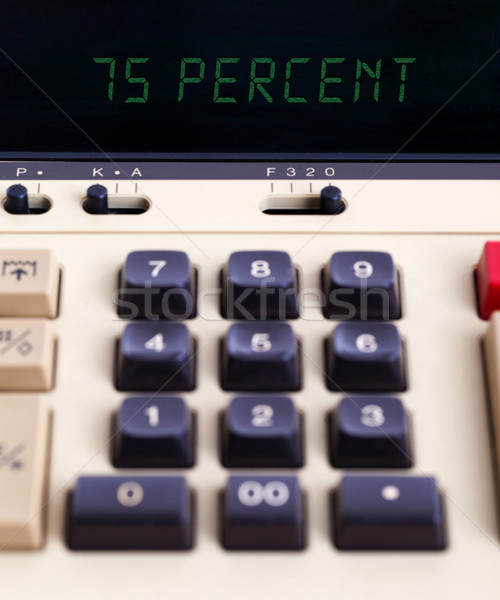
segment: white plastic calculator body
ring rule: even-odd
[[[1,588],[9,598],[96,598],[178,595],[187,598],[231,598],[329,596],[390,598],[450,595],[458,599],[479,593],[482,598],[496,598],[496,562],[498,543],[489,413],[486,404],[480,341],[487,324],[477,316],[473,271],[485,242],[500,240],[496,219],[499,190],[491,165],[443,164],[444,179],[433,164],[407,164],[370,167],[330,163],[292,164],[266,164],[196,164],[177,175],[175,165],[154,164],[155,177],[132,178],[134,169],[146,170],[136,163],[2,163],[3,187],[22,182],[31,194],[49,197],[53,208],[43,215],[2,215],[2,250],[50,248],[56,255],[62,273],[59,315],[49,322],[58,339],[54,389],[43,395],[54,414],[48,495],[48,535],[42,551],[3,551]],[[198,343],[198,378],[196,390],[181,394],[197,415],[197,459],[194,468],[161,470],[161,474],[185,476],[196,497],[194,549],[184,552],[82,552],[68,550],[65,539],[67,495],[81,475],[155,474],[155,470],[115,470],[110,461],[110,417],[127,394],[116,390],[113,383],[114,344],[127,324],[117,316],[113,298],[118,272],[129,252],[148,249],[185,251],[199,271],[198,317],[186,322]],[[326,389],[323,344],[337,323],[324,318],[314,293],[320,288],[320,272],[333,253],[349,249],[390,252],[401,272],[403,315],[396,323],[406,342],[409,386],[400,396],[411,415],[415,454],[415,466],[401,475],[436,476],[444,496],[449,548],[440,552],[341,552],[332,543],[330,494],[347,471],[331,467],[327,457],[326,417],[343,395]],[[218,496],[232,473],[268,474],[261,469],[237,470],[224,468],[220,462],[218,416],[235,394],[220,388],[218,346],[231,323],[221,317],[218,296],[220,270],[234,250],[286,250],[299,270],[302,301],[300,319],[289,322],[300,337],[303,354],[303,389],[290,394],[305,417],[305,466],[294,471],[306,496],[307,549],[295,552],[230,552],[220,545]],[[145,198],[151,207],[143,215],[88,215],[81,207],[88,186],[97,181],[106,185],[112,197]],[[323,187],[331,182],[340,188],[348,208],[340,215],[268,215],[261,210],[271,203],[316,202]],[[386,473],[390,471],[363,469],[362,474]]]

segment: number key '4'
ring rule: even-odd
[[[152,322],[140,322],[128,324],[117,347],[116,370],[116,389],[127,391],[153,391],[157,392],[194,389],[195,383],[195,343],[186,326],[180,323]]]

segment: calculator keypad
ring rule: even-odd
[[[297,391],[302,387],[301,343],[289,323],[278,321],[297,317],[297,275],[289,255],[283,252],[246,251],[232,254],[222,272],[222,316],[249,321],[230,325],[220,343],[220,384],[223,390],[253,393],[234,397],[219,418],[220,459],[226,468],[300,468],[304,463],[304,417],[296,408],[292,398],[269,394],[273,392]],[[365,391],[366,396],[346,396],[328,415],[328,458],[334,468],[409,468],[413,461],[409,419],[400,399],[371,394],[405,390],[407,384],[404,346],[397,328],[388,322],[340,323],[324,345],[327,387],[332,391]],[[185,325],[144,320],[128,324],[118,344],[115,379],[119,390],[152,390],[156,395],[129,397],[123,403],[114,419],[114,465],[122,468],[155,467],[188,468],[194,464],[195,422],[183,398],[157,395],[158,391],[193,389],[195,378],[194,341]],[[247,549],[273,550],[305,548],[306,518],[303,494],[296,476],[230,476],[221,498],[222,544],[228,550]],[[366,319],[393,319],[401,316],[399,278],[391,257],[385,253],[340,253],[335,254],[322,278],[329,296],[350,286],[356,288],[352,301],[355,319],[364,320],[361,303],[378,291],[388,306],[372,298],[366,306]],[[375,545],[366,531],[353,535],[350,529],[351,514],[343,505],[346,495],[359,493],[363,485],[370,495],[376,478],[345,478],[334,496],[333,515],[339,528],[334,541],[339,549]],[[152,274],[148,271],[153,263],[159,289],[169,290],[166,267],[176,253],[138,252],[129,255],[122,277],[130,288],[145,289]],[[412,526],[412,506],[408,506],[407,524],[396,522],[396,536]],[[184,289],[189,289],[189,260],[185,254],[177,264],[183,263]],[[78,485],[116,485],[111,481],[106,483],[82,479]],[[404,487],[418,486],[415,480],[400,479]],[[325,316],[341,317],[326,305]],[[363,521],[363,505],[353,519]],[[408,542],[410,547],[421,548],[421,541]],[[78,516],[74,517],[73,531],[78,531]],[[396,490],[394,484],[385,485],[383,490]],[[384,518],[373,526],[384,529]]]
[[[212,436],[218,441],[218,468],[257,470],[250,475],[228,473],[225,488],[220,491],[220,542],[227,550],[299,550],[305,548],[307,524],[306,495],[297,476],[272,473],[273,469],[300,469],[306,465],[305,440],[311,417],[287,392],[301,391],[303,384],[303,362],[312,355],[301,350],[303,342],[311,343],[299,321],[300,337],[286,320],[298,318],[299,292],[297,270],[287,252],[254,250],[233,253],[222,270],[221,300],[222,316],[241,321],[219,327],[217,365],[221,399],[226,391],[239,393],[220,406],[218,425],[214,418]],[[130,253],[121,272],[119,316],[131,319],[116,340],[114,382],[117,391],[141,393],[124,398],[111,416],[111,463],[121,469],[186,469],[186,476],[198,473],[196,449],[207,433],[206,424],[198,431],[198,413],[204,409],[199,403],[194,411],[190,392],[207,377],[206,365],[197,376],[197,319],[188,326],[180,321],[197,316],[197,274],[185,252],[156,250]],[[323,293],[330,297],[353,286],[351,322],[338,324],[321,347],[321,337],[316,339],[324,361],[326,376],[318,363],[316,377],[327,381],[322,393],[345,392],[342,401],[331,395],[330,407],[325,412],[323,460],[331,469],[408,469],[413,465],[414,451],[409,418],[401,399],[380,394],[407,390],[405,345],[396,325],[382,321],[401,317],[401,294],[398,271],[387,253],[336,252],[323,276]],[[191,491],[185,477],[132,475],[80,477],[69,499],[67,541],[71,549],[190,549],[193,545],[193,502],[198,490]],[[333,496],[329,515],[334,522],[333,543],[340,549],[444,548],[445,544],[441,497],[435,482],[425,486],[418,477],[363,477],[345,477]],[[371,299],[377,292],[389,308],[370,299],[363,317],[364,292]],[[327,304],[324,315],[340,320],[344,317]],[[415,524],[420,518],[426,531],[417,533]],[[411,500],[413,492],[424,500],[418,506]],[[136,313],[127,315],[122,310],[127,303]],[[45,321],[30,320],[48,331]],[[24,327],[25,321],[17,320],[9,325]],[[54,348],[54,338],[50,332],[47,337]],[[180,397],[165,392],[184,392]],[[318,310],[322,324],[329,328]],[[370,512],[368,500],[376,507]],[[50,389],[51,383],[37,389]]]

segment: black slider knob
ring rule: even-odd
[[[26,187],[20,184],[16,184],[9,187],[7,191],[6,199],[4,203],[4,209],[11,214],[30,214],[28,195],[28,191]]]
[[[108,192],[106,187],[98,184],[89,187],[87,191],[87,195],[83,205],[85,211],[91,214],[109,214],[108,197]]]
[[[339,214],[345,210],[346,205],[343,199],[341,190],[337,187],[330,185],[322,189],[320,197],[320,214],[329,214],[334,215]]]

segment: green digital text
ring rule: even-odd
[[[213,97],[213,101],[216,103],[237,103],[237,100],[231,96],[220,96],[220,86],[226,84],[233,84],[237,82],[237,78],[235,77],[222,76],[222,68],[224,64],[235,64],[239,62],[240,58],[219,58],[216,60],[215,81]]]
[[[290,91],[291,88],[292,68],[293,65],[300,65],[307,64],[310,60],[310,58],[291,58],[286,64],[286,76],[284,90],[284,96],[285,100],[289,103],[306,103],[308,102],[305,97],[295,96],[291,96]]]
[[[256,90],[265,98],[268,103],[272,103],[273,99],[271,95],[267,90],[264,84],[269,84],[274,80],[276,71],[276,64],[274,60],[270,58],[252,58],[251,63],[249,95],[248,100],[250,103],[254,99]],[[268,74],[265,76],[257,75],[258,65],[268,65]]]
[[[332,84],[342,84],[342,78],[337,76],[333,77],[327,75],[328,71],[328,65],[333,64],[340,64],[344,62],[346,58],[323,58],[321,68],[321,78],[319,96],[319,101],[322,103],[343,103],[339,96],[327,96],[326,92],[327,90],[327,85]]]
[[[180,75],[180,79],[178,95],[178,102],[183,101],[185,90],[185,84],[195,84],[203,81],[205,74],[205,62],[200,58],[181,58]],[[197,65],[198,69],[198,74],[195,76],[186,76],[188,65]]]
[[[175,100],[179,103],[248,104],[341,104],[349,102],[362,104],[373,103],[405,103],[417,85],[414,68],[417,57],[289,57],[224,57],[210,58],[200,56],[162,59],[148,57],[97,57],[92,59],[95,64],[100,66],[105,97],[111,103],[146,104],[152,100],[159,101]]]

